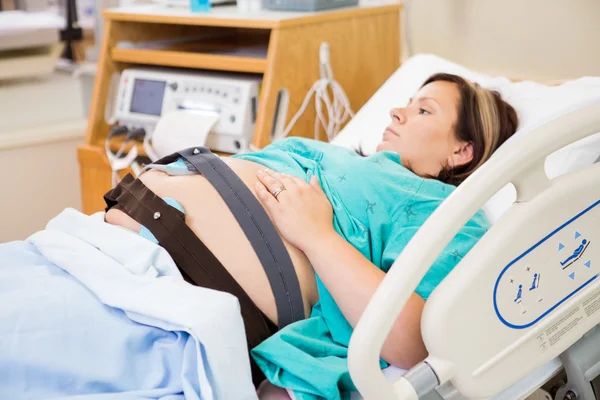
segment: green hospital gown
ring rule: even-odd
[[[398,153],[380,152],[368,157],[363,157],[348,149],[318,141],[300,138],[288,138],[274,143],[258,152],[235,155],[234,157],[256,162],[276,171],[300,177],[308,182],[312,176],[316,175],[334,210],[334,229],[376,266],[386,272],[418,229],[435,209],[456,188],[433,179],[423,179],[401,165]],[[317,276],[319,301],[313,308],[309,318],[287,326],[252,350],[252,355],[271,383],[293,390],[298,399],[312,399],[317,398],[338,399],[347,397],[349,391],[355,390],[348,371],[347,351],[352,329],[326,288]],[[425,299],[487,230],[490,226],[480,210],[464,226],[440,255],[416,288],[416,293]],[[344,265],[335,265],[340,274],[344,273]],[[382,368],[387,365],[381,361]]]

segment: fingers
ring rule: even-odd
[[[324,192],[317,177],[318,176],[312,176],[310,180],[310,186],[311,186],[320,193],[323,193],[324,195]]]
[[[271,175],[282,183],[287,190],[293,189],[292,183],[299,187],[305,187],[309,184],[303,179],[296,176],[283,173],[280,173],[271,171]]]
[[[321,188],[319,181],[317,177],[313,175],[310,180],[310,185],[314,187],[315,188],[320,190]]]
[[[296,184],[296,183],[291,175],[285,174],[280,173],[272,171],[267,171],[272,177],[281,183],[281,186],[287,190],[293,190],[293,189]]]
[[[264,186],[268,192],[272,193],[278,189],[285,188],[279,180],[272,176],[272,174],[264,171],[264,170],[257,171],[257,176],[260,181]]]
[[[306,186],[307,184],[304,180],[298,177],[294,176],[290,176],[290,177],[298,186],[303,187],[301,186]]]
[[[277,200],[267,189],[264,184],[257,182],[255,185],[256,194],[262,204],[267,210],[268,213],[272,214],[276,211],[279,204]]]
[[[271,194],[281,188],[288,190],[286,191],[297,192],[299,189],[311,187],[322,193],[322,190],[318,178],[315,176],[312,177],[309,183],[298,177],[265,169],[257,171],[257,176],[262,183]]]

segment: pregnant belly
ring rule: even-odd
[[[144,173],[139,179],[158,196],[174,198],[185,208],[186,223],[198,237],[217,258],[265,315],[277,324],[277,315],[274,297],[267,277],[257,256],[235,218],[212,185],[202,175],[172,176],[156,170]],[[280,235],[293,263],[303,295],[305,315],[308,316],[312,307],[318,300],[315,276],[312,268],[304,253],[289,243]],[[257,181],[256,172],[264,167],[257,163],[231,158],[222,158],[256,197],[254,186]],[[112,209],[106,214],[106,221],[139,232],[140,225],[121,211]]]

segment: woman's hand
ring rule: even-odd
[[[317,178],[313,176],[309,185],[301,179],[296,177],[267,170],[260,170],[256,173],[260,181],[256,185],[256,192],[259,199],[270,215],[280,232],[292,244],[304,252],[309,246],[319,243],[320,239],[335,232],[333,225],[333,211],[330,203],[320,186]]]
[[[332,296],[351,326],[355,326],[373,295],[385,277],[384,273],[333,229],[333,216],[332,207],[314,176],[309,184],[298,178],[269,171],[259,171],[257,175],[260,181],[256,186],[256,192],[260,200],[284,237],[305,253],[315,271]],[[421,337],[420,322],[425,301],[414,292],[395,322],[382,348],[381,357],[390,363],[401,368],[409,369],[428,355]],[[345,273],[339,273],[342,266]]]

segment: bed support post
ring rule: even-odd
[[[600,327],[598,326],[589,331],[577,342],[560,355],[567,377],[567,383],[562,386],[558,389],[554,398],[556,400],[598,400],[600,395],[600,381],[597,379],[600,374]]]

